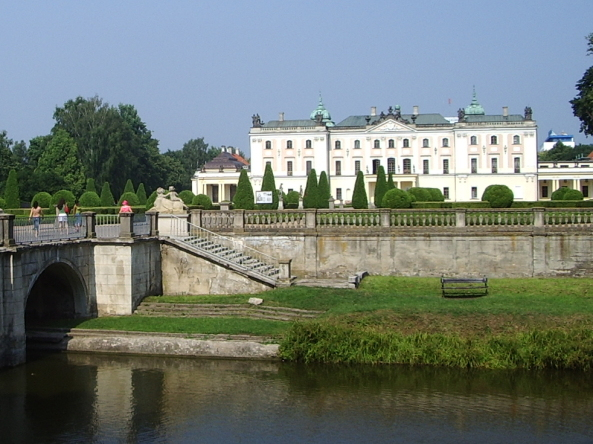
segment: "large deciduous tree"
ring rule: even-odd
[[[572,106],[574,115],[581,121],[580,131],[587,135],[593,135],[593,66],[588,68],[581,79],[577,82],[576,87],[578,91],[578,95],[572,100],[570,102]],[[586,37],[588,47],[587,51],[588,55],[593,55],[593,32]]]
[[[210,147],[204,140],[204,138],[197,139],[191,139],[183,145],[182,150],[173,151],[169,150],[163,155],[175,160],[181,165],[182,171],[177,183],[169,183],[166,185],[173,185],[180,190],[191,189],[191,179],[198,168],[202,167],[206,163],[221,153],[219,148]]]

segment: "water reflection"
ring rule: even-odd
[[[593,378],[592,373],[464,371],[436,368],[307,366],[265,362],[70,354],[40,356],[22,367],[0,371],[0,435],[2,442],[34,443],[188,442],[297,443],[420,442],[491,443],[506,442],[593,442]]]

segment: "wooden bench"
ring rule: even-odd
[[[447,278],[443,276],[441,279],[442,297],[461,297],[484,296],[488,294],[488,280],[486,277],[480,278]]]

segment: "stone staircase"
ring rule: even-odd
[[[274,286],[276,285],[280,275],[280,268],[273,262],[278,262],[273,258],[251,249],[242,246],[241,250],[228,245],[233,243],[232,239],[221,237],[183,236],[169,238],[170,242],[207,258],[214,262],[219,263],[245,275]]]
[[[187,304],[179,303],[142,302],[136,309],[135,314],[138,315],[160,317],[237,317],[274,320],[283,321],[292,321],[300,319],[311,319],[319,316],[324,313],[320,311],[280,307],[257,306],[249,304],[205,304],[191,303]]]

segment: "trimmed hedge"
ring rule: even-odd
[[[33,196],[31,203],[31,207],[33,204],[33,202],[37,201],[40,207],[45,208],[49,208],[51,205],[52,201],[52,197],[49,193],[45,192],[39,192]]]
[[[86,192],[82,194],[79,200],[80,206],[83,207],[100,207],[101,205],[101,200],[99,196],[96,192],[90,191],[86,191]]]
[[[512,191],[508,186],[500,184],[494,184],[496,185],[491,185],[486,188],[482,196],[482,201],[489,201],[491,208],[510,208],[514,200],[514,195]]]
[[[121,196],[119,202],[118,200],[118,205],[122,206],[122,202],[125,200],[129,202],[127,203],[132,207],[141,205],[137,195],[133,192],[124,192]]]
[[[191,205],[195,196],[193,192],[190,190],[183,190],[178,194],[179,198],[183,201],[185,205]]]
[[[61,199],[63,198],[70,209],[73,208],[75,201],[76,200],[74,195],[71,191],[67,190],[58,190],[52,197],[51,204],[52,206],[56,206],[60,200]]]
[[[0,198],[0,208],[3,209],[5,208],[6,204],[5,200],[2,198]],[[50,197],[51,199],[51,196]]]
[[[208,195],[203,194],[199,194],[193,197],[192,203],[191,201],[192,206],[198,206],[204,209],[204,210],[208,210],[212,209],[212,202]]]
[[[428,189],[420,187],[413,187],[405,190],[415,198],[415,201],[422,202],[431,202],[432,200],[432,195]]]
[[[412,204],[413,198],[411,194],[405,191],[398,188],[395,188],[386,192],[383,198],[382,205],[383,208],[389,208],[393,209],[400,208],[411,208]]]

